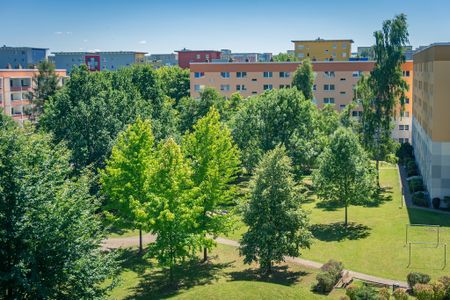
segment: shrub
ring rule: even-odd
[[[450,276],[444,276],[440,278],[437,280],[443,284],[445,289],[448,290],[449,290],[450,286]]]
[[[449,208],[450,208],[450,196],[445,196],[443,200],[442,198],[443,203]]]
[[[346,294],[350,299],[354,299],[356,292],[359,287],[358,286],[354,284],[349,284],[351,285],[347,286],[346,290]]]
[[[440,198],[436,197],[432,199],[432,205],[434,209],[439,209],[440,207],[440,202],[441,202]]]
[[[408,163],[407,162],[407,160],[413,159],[414,156],[413,151],[414,150],[411,144],[407,143],[402,143],[398,148],[396,152],[396,156],[399,158],[399,162],[402,164]]]
[[[389,300],[390,298],[390,293],[389,289],[385,288],[381,288],[379,291],[379,295],[378,299],[381,300]]]
[[[336,283],[335,277],[330,273],[326,272],[320,272],[316,277],[317,282],[315,286],[315,290],[320,293],[329,293],[333,288]]]
[[[365,284],[361,285],[363,286],[357,287],[355,286],[347,288],[346,295],[352,300],[379,300],[379,296],[377,292],[374,288],[369,286]]]
[[[418,175],[418,170],[416,162],[413,160],[409,160],[406,166],[408,177]]]
[[[433,289],[431,285],[418,283],[414,287],[414,294],[418,300],[434,300],[434,293]]]
[[[399,288],[395,290],[392,295],[395,300],[408,300],[408,295],[405,289]]]
[[[445,286],[442,282],[438,281],[432,283],[431,286],[433,290],[434,295],[432,296],[434,297],[433,300],[442,300],[446,298],[446,294],[447,290],[446,291]]]
[[[414,194],[413,193],[412,200],[413,204],[418,206],[425,207],[429,207],[429,203],[426,194],[423,192],[418,192]]]
[[[421,178],[412,178],[408,183],[411,194],[412,193],[420,191],[424,191],[424,187],[423,182]]]
[[[329,293],[333,288],[340,278],[343,267],[342,263],[333,260],[329,260],[328,262],[324,264],[321,268],[321,272],[316,276],[317,283],[315,286],[315,291],[322,293]]]
[[[427,284],[429,283],[431,279],[429,275],[423,273],[417,272],[412,272],[407,275],[407,279],[408,285],[412,288],[414,288],[416,284]]]
[[[344,295],[346,296],[342,296],[338,299],[343,300],[351,300],[348,296]]]

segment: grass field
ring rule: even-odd
[[[398,173],[394,167],[387,165],[381,171],[381,184],[385,190],[384,194],[368,206],[350,206],[349,213],[350,230],[346,230],[342,224],[344,217],[343,209],[330,205],[323,205],[313,196],[302,206],[311,212],[312,231],[315,237],[314,243],[310,249],[303,251],[302,257],[320,262],[325,262],[331,258],[342,261],[348,269],[382,277],[406,281],[406,275],[412,271],[420,271],[436,277],[450,274],[450,263],[443,269],[444,252],[443,243],[447,243],[450,248],[450,216],[448,215],[414,209],[400,208],[400,191]],[[408,248],[405,244],[405,224],[428,224],[441,225],[441,245],[437,247],[430,245],[412,245],[412,263],[408,268]],[[409,235],[410,241],[433,242],[436,238],[435,229],[411,228]],[[245,230],[245,226],[241,226],[238,230],[230,234],[229,238],[238,240]]]
[[[218,245],[211,254],[211,261],[206,264],[195,262],[178,269],[176,273],[177,285],[168,284],[166,272],[155,266],[153,261],[139,258],[134,250],[127,249],[123,254],[124,260],[120,284],[111,292],[110,299],[154,299],[174,297],[178,299],[310,299],[326,299],[326,296],[313,293],[310,288],[315,282],[316,270],[307,269],[291,264],[284,264],[278,265],[272,277],[268,278],[261,278],[254,265],[244,265],[236,248],[224,245]],[[345,294],[345,290],[335,290],[327,298],[338,299]]]

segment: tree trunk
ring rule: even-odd
[[[139,254],[141,255],[143,251],[143,247],[142,236],[142,230],[140,227],[139,232]]]
[[[345,204],[345,220],[344,224],[346,228],[348,224],[348,206],[349,205]]]
[[[376,161],[376,173],[377,187],[380,188],[380,183],[379,168],[379,160],[377,156]]]
[[[207,249],[208,248],[204,247],[203,252],[203,262],[206,262],[208,258],[207,253]]]

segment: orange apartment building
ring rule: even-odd
[[[229,97],[234,93],[238,92],[244,97],[261,94],[266,90],[291,87],[292,75],[300,64],[297,62],[270,62],[266,63],[191,63],[190,70],[190,91],[192,97],[199,97],[201,90],[207,87],[216,88],[224,97]],[[374,66],[374,62],[366,61],[317,61],[312,63],[315,75],[314,92],[314,101],[320,108],[327,104],[335,105],[336,110],[340,111],[354,100],[354,88],[363,74],[369,74]],[[410,86],[403,112],[396,117],[395,127],[392,137],[401,142],[410,142],[411,138],[412,96],[412,86],[413,66],[412,61],[408,61],[402,67],[404,78]],[[360,115],[360,110],[353,111],[354,116]]]
[[[28,120],[31,112],[31,105],[30,98],[33,87],[33,77],[38,73],[38,69],[0,69],[0,108],[5,114],[10,116],[20,124],[22,124],[24,120]],[[66,70],[56,70],[56,72],[61,78],[61,85],[62,83],[62,79],[66,77]]]

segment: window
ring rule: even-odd
[[[335,85],[333,84],[325,84],[324,86],[324,90],[327,91],[331,91],[335,90]]]
[[[266,78],[272,78],[273,76],[273,72],[263,72],[263,77]]]
[[[347,93],[345,91],[341,91],[340,93],[341,95],[345,95]]]
[[[342,49],[347,49],[347,44],[346,43],[342,43]]]
[[[200,54],[196,54],[196,59],[200,59]]]
[[[403,130],[408,131],[409,129],[409,125],[399,125],[399,130]]]
[[[208,61],[209,58],[209,54],[206,54],[205,57]]]
[[[273,85],[271,84],[265,84],[264,86],[263,84],[263,89],[266,90],[272,90],[273,89]]]
[[[346,105],[345,104],[341,104],[340,107],[340,109],[345,109]]]
[[[20,106],[14,106],[12,107],[11,108],[11,115],[18,115],[22,114],[22,107]]]
[[[352,72],[352,77],[360,77],[362,75],[362,71],[354,71],[356,72]]]
[[[329,98],[327,97],[323,99],[323,103],[326,104],[333,104],[335,103],[335,99],[333,98]]]
[[[404,143],[404,138],[399,138],[399,143]]]
[[[202,90],[204,87],[203,85],[194,85],[194,90],[198,92]]]
[[[304,49],[304,45],[299,45],[298,44],[297,49],[302,50]]]
[[[357,117],[358,116],[358,112],[356,111],[352,111],[352,115],[353,117]]]
[[[332,46],[333,49],[336,49],[337,47],[336,43],[335,45],[334,43]]]
[[[290,75],[290,73],[288,72],[279,72],[280,79],[281,78],[288,78]]]
[[[258,80],[256,78],[252,78],[252,81],[255,82]]]
[[[279,87],[280,89],[285,88],[290,88],[290,85],[284,85],[283,84],[279,85]]]
[[[315,83],[313,86],[313,91],[316,91],[317,89],[317,85]]]
[[[304,53],[298,53],[298,57],[300,58],[304,58]]]
[[[404,130],[407,131],[409,130],[409,125],[404,125]]]
[[[410,71],[408,70],[406,71],[402,71],[403,78],[404,77],[410,77]]]
[[[325,77],[328,78],[334,78],[335,76],[335,72],[333,71],[325,71],[324,74]]]
[[[236,75],[237,78],[243,78],[247,77],[247,72],[237,72]]]
[[[230,85],[223,85],[223,83],[220,87],[220,90],[223,91],[230,91]]]
[[[347,53],[343,52],[342,55],[343,58],[346,58],[347,57]]]
[[[245,85],[236,85],[236,90],[239,91],[243,91],[247,90]]]
[[[230,72],[221,72],[221,77],[224,78],[230,78]]]
[[[400,116],[403,117],[409,118],[408,117],[410,116],[408,111],[402,111],[401,113],[400,111]]]
[[[252,94],[257,94],[257,92],[256,91],[252,91]]]
[[[340,78],[340,81],[346,81],[346,78]]]
[[[410,99],[409,98],[405,98],[405,104],[409,104],[410,103]]]
[[[194,75],[195,78],[200,78],[204,77],[204,72],[195,72]]]

